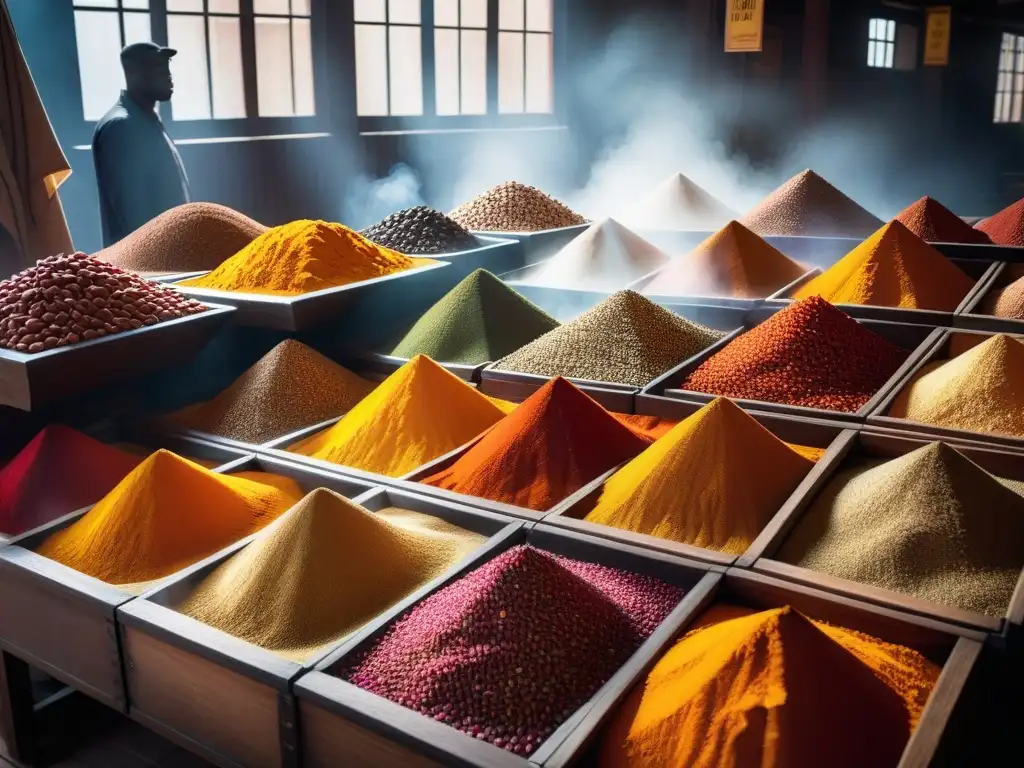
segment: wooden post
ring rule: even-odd
[[[828,45],[830,0],[805,0],[802,70],[801,74],[804,112],[805,120],[809,123],[817,119],[825,109],[825,92],[828,75]]]

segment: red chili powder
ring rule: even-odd
[[[990,244],[990,239],[985,233],[969,225],[954,213],[933,198],[925,196],[901,211],[895,218],[919,237],[929,242],[979,244]]]
[[[908,356],[908,352],[874,333],[818,296],[813,296],[795,303],[734,340],[692,372],[682,384],[683,389],[722,396],[850,412],[856,412],[886,383]]]
[[[145,458],[122,451],[63,425],[51,425],[39,432],[0,472],[0,533],[15,536],[94,503],[103,498]]]
[[[686,591],[658,579],[561,557],[524,545],[511,549],[421,602],[397,621],[377,644],[359,654],[337,674],[355,685],[516,754],[529,755],[605,683],[679,603]]]
[[[1016,202],[978,224],[976,228],[989,236],[993,243],[1000,245],[1024,247],[1024,197]]]
[[[491,429],[460,458],[449,467],[420,482],[460,493],[539,511],[546,511],[604,472],[642,452],[652,441],[637,435],[592,399],[564,378],[559,377],[551,380]]]

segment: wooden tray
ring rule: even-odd
[[[0,349],[0,405],[7,405],[27,411],[131,377],[137,377],[186,362],[197,354],[234,312],[232,307],[207,303],[209,309],[202,313],[33,354]]]
[[[753,559],[745,555],[739,556],[588,521],[583,519],[592,509],[599,497],[605,482],[625,464],[608,471],[549,512],[542,521],[547,524],[666,553],[726,566],[735,564],[749,566]],[[801,498],[816,482],[816,478],[828,467],[827,457],[843,451],[856,434],[847,423],[808,419],[769,413],[749,412],[752,417],[784,442],[826,449],[826,453],[794,490],[789,499]],[[637,401],[637,413],[680,421],[701,409],[704,405],[650,395],[641,395]]]
[[[333,652],[336,646],[321,651],[303,663],[292,661],[177,612],[172,608],[210,572],[251,543],[254,535],[195,565],[119,610],[118,617],[124,650],[129,705],[132,718],[205,759],[226,768],[257,766],[296,766],[300,764],[296,705],[290,689],[293,681]],[[353,499],[372,511],[398,506],[436,516],[499,541],[517,531],[523,525],[508,518],[391,489],[376,488]],[[361,483],[302,470],[312,486],[323,485],[351,497],[363,488]],[[399,604],[405,610],[446,579],[446,574],[423,586]]]
[[[706,564],[651,552],[545,526],[526,526],[483,550],[431,591],[446,586],[515,545],[527,543],[542,549],[578,559],[647,574],[690,588],[684,599],[624,665],[613,675],[588,703],[575,713],[527,760],[367,692],[330,674],[355,652],[380,637],[409,607],[398,608],[369,626],[316,665],[316,669],[300,678],[293,688],[298,701],[304,766],[311,768],[333,768],[340,765],[473,766],[492,768],[568,764],[554,757],[565,740],[579,730],[593,731],[592,711],[607,699],[617,697],[645,673],[675,634],[722,576],[722,569]]]
[[[992,292],[1003,288],[1018,279],[1024,276],[1024,264],[1016,263],[1000,263],[995,267],[982,287],[968,304],[961,306],[953,320],[953,327],[958,328],[998,333],[1024,334],[1024,320],[1005,318],[984,314],[984,310],[987,299]]]
[[[1024,624],[1024,569],[1005,616],[996,618],[889,590],[859,583],[774,559],[777,553],[817,497],[835,474],[856,458],[897,458],[932,442],[929,438],[877,433],[865,428],[823,460],[814,482],[803,489],[803,494],[794,495],[755,541],[744,556],[744,564],[751,565],[756,571],[870,603],[987,633],[997,642],[1004,643],[1013,626]],[[990,473],[1011,479],[1024,480],[1024,462],[1021,455],[954,442],[952,446]]]
[[[870,403],[871,409],[866,420],[867,425],[927,436],[934,440],[953,441],[983,444],[1013,450],[1024,450],[1024,437],[979,432],[945,427],[894,417],[887,415],[898,396],[922,368],[931,363],[948,359],[953,352],[955,356],[981,343],[994,334],[979,331],[952,329],[940,329],[939,334],[922,354],[918,355],[912,367],[905,368],[899,381],[885,392],[885,396]]]
[[[928,351],[941,334],[942,330],[928,326],[878,320],[856,320],[875,333],[909,351],[910,355],[884,386],[859,410],[852,413],[771,402],[733,398],[742,408],[813,418],[858,423],[862,422],[904,377]],[[667,397],[702,403],[710,402],[717,396],[678,388],[686,377],[708,359],[741,335],[770,317],[783,308],[766,306],[752,311],[746,315],[743,327],[731,333],[716,344],[671,370],[641,390],[642,394],[662,395]]]
[[[179,282],[169,285],[189,297],[205,301],[210,300],[235,307],[237,311],[232,319],[235,324],[295,332],[303,331],[330,320],[337,320],[357,302],[367,301],[392,303],[400,307],[404,296],[418,293],[425,280],[429,283],[432,271],[451,266],[448,261],[435,261],[431,263],[382,277],[296,296],[278,296],[214,290],[182,286]]]
[[[580,225],[532,232],[472,231],[475,236],[502,239],[509,239],[519,242],[522,247],[521,251],[523,260],[517,267],[535,262],[551,256],[588,228],[590,223]]]
[[[999,269],[1000,265],[994,262],[978,260],[949,259],[962,271],[976,281],[975,285],[953,312],[853,304],[833,304],[849,315],[859,319],[873,319],[941,327],[947,327],[953,324],[953,316],[963,311],[966,307],[974,304],[987,289],[993,274]],[[764,302],[767,307],[785,307],[793,303],[792,293],[823,273],[821,269],[816,269],[804,275],[801,279],[772,295]]]

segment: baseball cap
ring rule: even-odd
[[[173,57],[177,54],[177,50],[167,47],[163,47],[151,42],[138,42],[126,46],[121,50],[120,58],[122,63],[141,63],[161,59],[169,59]]]

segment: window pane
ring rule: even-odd
[[[435,26],[458,27],[459,0],[434,0],[434,20]]]
[[[210,89],[207,66],[206,29],[204,17],[170,14],[167,18],[168,45],[178,50],[178,54],[169,62],[175,85],[171,106],[174,120],[210,119],[211,115],[210,98]]]
[[[98,120],[112,107],[124,85],[124,79],[119,59],[120,43],[120,32],[117,14],[103,11],[74,11],[84,119],[88,121]]]
[[[552,5],[551,0],[527,0],[526,7],[526,28],[531,31],[548,32],[553,32],[552,19]]]
[[[245,118],[246,114],[240,26],[240,19],[236,17],[222,17],[210,16],[209,21],[210,49],[213,104],[213,117],[219,119]]]
[[[875,50],[876,44],[874,40],[869,40],[868,47],[868,51],[867,62],[868,66],[874,66]]]
[[[290,31],[289,19],[267,18],[255,18],[255,47],[257,71],[257,92],[259,115],[264,117],[289,116],[293,114],[293,86],[291,60]]]
[[[487,0],[461,0],[461,11],[460,22],[462,27],[486,28],[487,24]]]
[[[498,23],[499,29],[506,30],[522,30],[524,27],[524,0],[499,0],[499,6]]]
[[[995,100],[995,106],[993,120],[995,122],[1001,122],[1001,110],[1003,95],[997,92]]]
[[[1012,114],[1011,121],[1017,123],[1021,122],[1022,118],[1022,93],[1015,93],[1013,97]]]
[[[893,43],[887,43],[886,46],[886,55],[885,66],[888,68],[893,68],[894,48],[895,47]]]
[[[1024,74],[1016,74],[1014,77],[1014,93],[1024,93]]]
[[[390,26],[389,74],[391,101],[390,115],[423,115],[422,82],[421,28],[417,27]]]
[[[134,9],[147,10],[149,7],[149,0],[122,0],[122,7],[125,9]],[[96,5],[98,4],[93,2],[92,5]]]
[[[311,4],[310,0],[292,0],[291,6],[292,8],[292,14],[296,16],[311,16]]]
[[[356,24],[355,29],[355,46],[357,115],[362,116],[386,116],[388,112],[388,80],[386,28],[382,26]]]
[[[526,112],[531,113],[552,113],[553,107],[552,36],[547,34],[526,34]]]
[[[152,37],[151,32],[150,17],[149,13],[133,12],[124,14],[125,45],[138,42],[150,41]]]
[[[239,14],[239,0],[209,0],[208,5],[209,12],[214,13]]]
[[[436,114],[441,115],[457,115],[459,110],[459,33],[456,29],[435,29],[435,78]]]
[[[386,22],[386,9],[385,0],[354,0],[354,20],[358,22],[362,21],[369,22]]]
[[[487,114],[486,43],[486,31],[464,30],[461,33],[461,65],[460,69],[461,83],[461,114]]]
[[[312,116],[316,114],[315,103],[315,82],[313,66],[311,35],[311,20],[303,18],[292,19],[293,62],[294,66],[295,109],[296,116]]]
[[[1003,101],[1003,105],[1002,122],[1008,122],[1010,116],[1011,98],[1009,94],[1005,94]]]
[[[276,15],[289,15],[290,11],[290,7],[289,0],[253,0],[253,9],[255,14]]]
[[[895,23],[892,19],[887,22],[887,29],[886,40],[892,43],[895,39]]]
[[[883,67],[885,59],[885,47],[884,43],[877,43],[876,46],[875,67]]]
[[[168,12],[201,12],[204,10],[203,5],[203,0],[166,0],[166,4]]]
[[[388,19],[390,23],[405,24],[420,24],[420,0],[389,0],[389,14]]]
[[[520,113],[524,111],[524,94],[525,84],[524,61],[524,34],[516,32],[500,32],[498,40],[498,105],[499,113]]]
[[[877,26],[878,20],[873,18],[869,20],[869,39],[877,39],[878,35],[877,30]]]

